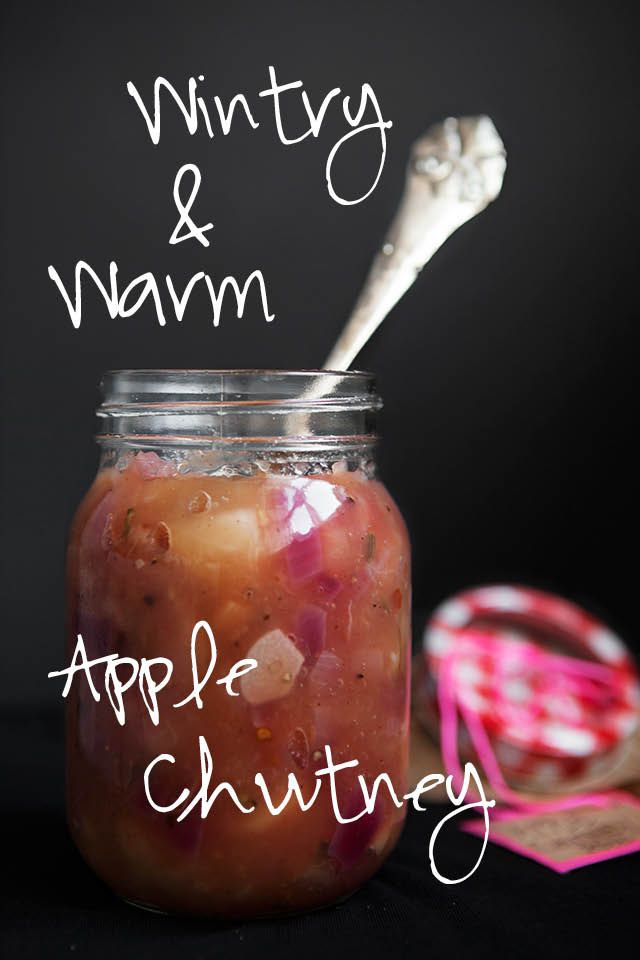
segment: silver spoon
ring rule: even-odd
[[[323,366],[328,370],[346,370],[383,320],[415,280],[421,270],[448,237],[466,222],[483,210],[500,193],[506,166],[506,154],[502,140],[489,116],[447,118],[431,127],[412,146],[402,201],[380,250],[374,259],[364,286],[348,321]]]

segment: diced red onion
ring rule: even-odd
[[[87,684],[82,683],[78,690],[77,698],[77,733],[79,746],[84,753],[86,761],[104,777],[107,782],[120,783],[122,778],[123,759],[121,750],[122,742],[122,728],[118,727],[109,704],[103,700],[99,702],[95,701]]]
[[[80,607],[77,616],[77,630],[82,636],[89,659],[95,659],[119,652],[118,647],[118,632],[113,623],[105,618],[97,617]]]
[[[204,820],[200,815],[197,808],[190,812],[184,820],[179,822],[175,819],[172,813],[167,820],[167,828],[170,834],[171,839],[176,847],[183,853],[193,853],[199,845],[203,830]]]
[[[343,588],[342,582],[337,578],[326,573],[320,573],[316,580],[316,586],[319,593],[328,600],[333,600]]]
[[[322,563],[322,548],[320,535],[317,529],[313,528],[306,535],[294,537],[286,548],[286,554],[289,577],[293,583],[300,583],[308,580],[321,571]]]
[[[170,462],[162,459],[153,451],[147,452],[140,452],[133,458],[131,466],[143,479],[148,480],[160,477],[176,476],[176,467]]]
[[[297,543],[293,551],[293,577],[299,580],[306,579],[321,568],[319,563],[312,563],[310,569],[304,570],[300,576],[296,578],[296,573],[300,565],[297,559],[299,553],[309,557],[309,551],[303,549],[312,546],[311,558],[319,544],[319,539],[313,537],[314,532],[336,513],[344,498],[343,492],[334,485],[322,480],[299,477],[275,482],[266,491],[266,509],[271,521],[271,532],[269,537],[273,552]],[[337,588],[334,582],[332,589]]]
[[[325,610],[313,605],[308,605],[301,610],[298,617],[295,634],[306,660],[315,662],[324,649],[326,638],[326,625],[327,615]]]
[[[287,488],[278,482],[277,485],[268,486],[266,494],[267,499],[266,501],[269,514],[275,516],[278,522],[282,522],[286,520],[290,511],[290,507],[289,498],[287,494]]]
[[[180,807],[169,813],[157,811],[149,804],[141,776],[135,787],[133,806],[145,818],[153,818],[159,829],[179,851],[186,854],[193,853],[199,845],[205,822],[200,815],[199,805],[181,821],[176,820],[183,809]],[[162,763],[157,766],[150,777],[150,792],[154,802],[160,806],[169,806],[178,798],[185,787],[191,791],[191,799],[198,788],[193,771],[179,764]]]
[[[111,545],[110,528],[111,524],[114,496],[110,489],[99,502],[85,525],[81,535],[81,547],[90,551],[101,550],[107,550]]]
[[[344,665],[342,660],[332,652],[324,650],[319,656],[310,674],[310,678],[314,686],[318,688],[325,689],[334,687],[339,679],[343,676],[344,670]]]
[[[338,824],[328,848],[328,855],[336,860],[345,868],[353,867],[371,845],[383,819],[383,807],[381,799],[377,796],[373,811],[350,823]],[[360,790],[355,790],[342,813],[345,818],[354,817],[364,806],[364,799]]]

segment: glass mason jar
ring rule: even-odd
[[[68,650],[71,658],[80,633],[90,660],[115,654],[124,659],[114,674],[122,685],[123,724],[116,714],[118,698],[104,661],[91,669],[97,701],[85,676],[76,674],[68,697],[67,750],[68,816],[74,840],[91,867],[123,899],[161,911],[232,917],[273,915],[315,908],[348,895],[374,873],[393,848],[405,817],[383,781],[371,810],[354,819],[365,807],[358,774],[370,788],[381,772],[387,774],[399,798],[406,789],[410,645],[410,548],[402,517],[374,471],[375,419],[381,403],[369,374],[295,371],[131,371],[109,372],[102,381],[100,469],[73,520],[68,551]],[[254,779],[260,772],[276,807],[282,802],[293,773],[306,802],[327,766],[327,745],[334,764],[359,761],[335,774],[335,799],[326,774],[314,803],[304,811],[295,796],[275,816]],[[243,813],[225,787],[205,814],[202,804],[181,815],[207,779],[202,750],[203,739],[209,752],[209,794],[224,781],[250,813]],[[242,659],[256,664],[227,685],[218,682]],[[158,658],[148,674],[158,686],[155,722],[153,691],[142,680],[144,661]],[[218,658],[198,702],[191,692],[213,662],[213,648]]]

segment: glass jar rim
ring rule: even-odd
[[[292,376],[305,375],[318,376],[327,374],[344,377],[373,377],[372,373],[368,371],[348,369],[344,370],[333,370],[322,368],[277,368],[271,367],[261,368],[251,367],[243,368],[114,368],[105,372],[105,376],[126,375],[190,374],[222,375],[233,374],[248,374],[272,376]]]
[[[165,395],[175,393],[191,393],[206,394],[209,387],[214,393],[231,392],[229,388],[252,385],[256,387],[261,384],[265,387],[290,383],[291,396],[285,397],[279,395],[273,399],[294,399],[294,388],[314,387],[314,393],[323,383],[321,397],[341,393],[356,395],[359,385],[365,394],[370,395],[375,391],[375,377],[371,372],[354,370],[338,371],[320,369],[234,368],[125,368],[106,371],[101,379],[101,388],[106,402],[115,395],[150,393]]]
[[[376,392],[373,374],[362,371],[331,371],[316,369],[157,369],[113,369],[105,373],[101,382],[103,400],[97,412],[102,427],[97,438],[101,441],[130,440],[155,437],[178,444],[219,445],[235,441],[292,446],[336,444],[342,442],[365,444],[375,440],[375,415],[383,403]]]

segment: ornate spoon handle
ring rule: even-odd
[[[402,200],[381,249],[374,259],[366,282],[349,320],[324,364],[326,370],[346,370],[385,317],[414,281],[421,270],[437,250],[454,231],[485,208],[500,192],[506,165],[505,149],[492,121],[486,116],[447,119],[433,126],[413,144]]]

